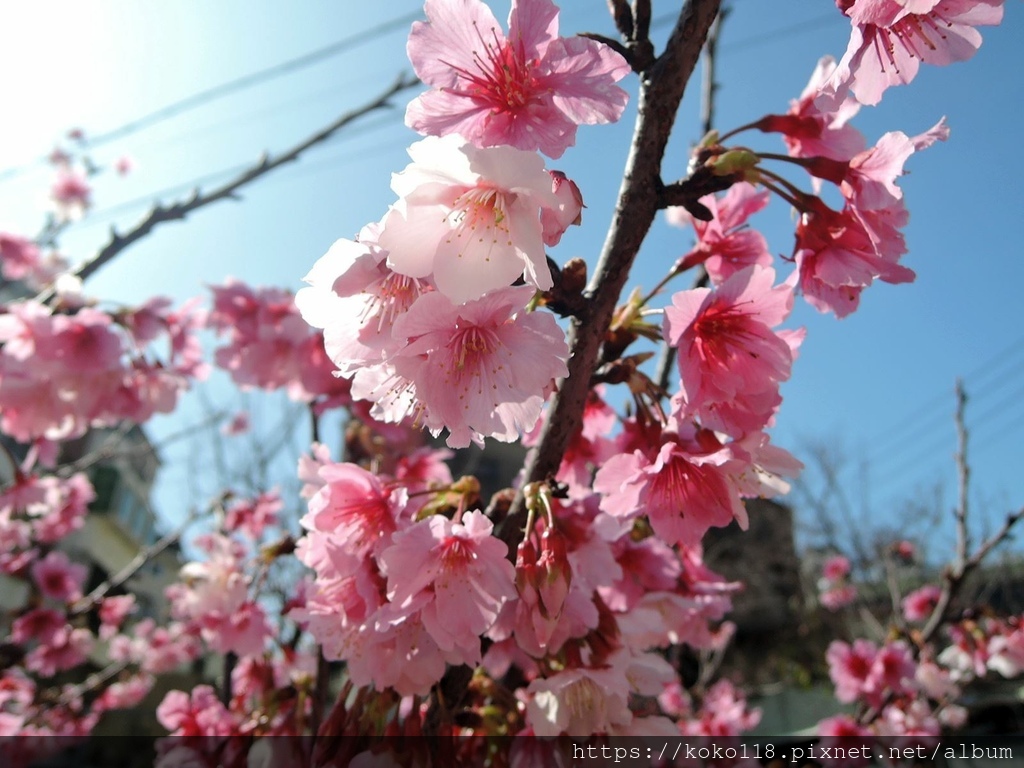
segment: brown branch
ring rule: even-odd
[[[168,534],[153,544],[143,548],[132,560],[114,576],[99,585],[86,596],[75,602],[69,609],[69,613],[73,615],[87,612],[97,605],[111,590],[122,586],[153,558],[177,542],[183,533],[186,527],[196,519],[196,515],[192,513],[178,529]]]
[[[944,571],[942,590],[935,606],[921,634],[920,644],[927,642],[952,616],[951,605],[969,573],[978,568],[986,556],[999,544],[1008,537],[1013,526],[1024,517],[1024,507],[1008,515],[1001,528],[981,543],[969,557],[968,506],[970,471],[967,455],[968,433],[965,423],[965,409],[967,397],[960,380],[956,384],[957,403],[955,416],[958,444],[956,459],[959,489],[957,506],[954,511],[957,534],[957,548],[954,560]]]
[[[227,199],[239,199],[236,192],[280,166],[296,161],[303,152],[333,136],[337,131],[361,117],[390,105],[391,98],[400,92],[418,84],[419,80],[403,73],[392,85],[371,101],[358,108],[345,113],[331,124],[287,151],[273,158],[265,153],[257,163],[231,180],[204,194],[197,188],[188,199],[168,206],[157,204],[134,228],[123,234],[118,234],[112,226],[110,241],[91,258],[76,269],[74,275],[84,281],[112,260],[123,251],[146,236],[160,224],[183,219],[193,211],[215,202]],[[55,295],[52,287],[40,293],[35,300],[49,303]]]
[[[131,662],[125,661],[113,662],[103,669],[91,674],[82,682],[63,691],[57,702],[59,706],[68,706],[80,697],[85,694],[98,689],[99,687],[113,679],[129,668]]]
[[[955,386],[956,403],[955,422],[957,437],[957,452],[955,457],[958,479],[958,503],[954,513],[957,535],[956,561],[958,568],[962,571],[967,562],[969,543],[969,532],[967,527],[970,469],[967,457],[968,436],[965,421],[965,410],[967,399],[962,380],[958,379]]]
[[[626,0],[607,0],[609,9],[617,29],[627,39],[632,39],[634,35],[634,23],[632,11]]]
[[[651,4],[650,0],[633,0],[632,16],[634,21],[632,39],[638,42],[648,41],[651,22]]]
[[[583,315],[572,319],[569,332],[570,357],[568,377],[560,381],[543,426],[539,442],[528,456],[523,485],[546,480],[556,472],[571,437],[580,427],[593,371],[598,360],[603,339],[635,258],[659,209],[662,185],[660,172],[665,150],[685,87],[694,70],[707,33],[719,9],[720,0],[687,0],[664,51],[649,68],[641,73],[637,120],[615,211],[597,267],[586,292],[589,303]],[[525,518],[525,500],[521,489],[517,494],[501,532],[513,557],[517,540]],[[639,11],[646,4],[638,1]]]
[[[701,98],[701,127],[702,135],[707,135],[714,127],[715,98],[718,87],[715,76],[717,52],[717,46],[722,24],[730,12],[730,8],[726,7],[721,9],[709,28],[702,55],[703,72]],[[667,396],[669,391],[669,381],[677,352],[676,348],[662,341],[660,353],[654,380],[657,385]],[[682,185],[666,185],[662,192],[662,203],[667,206],[675,203],[669,202],[677,191],[681,193],[681,200],[678,204],[683,204],[692,215],[700,196],[721,190],[715,189],[693,196],[699,190],[673,189]],[[708,285],[708,274],[702,265],[693,284],[694,289]]]

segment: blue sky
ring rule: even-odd
[[[803,444],[817,440],[842,449],[853,464],[868,462],[873,513],[888,522],[905,501],[937,481],[952,503],[953,382],[960,375],[967,385],[979,530],[1024,502],[1018,467],[1024,452],[1024,335],[1020,294],[1024,271],[1018,232],[1024,173],[1014,109],[1024,102],[1019,46],[1024,24],[1019,5],[1010,2],[1003,27],[982,29],[985,43],[973,61],[947,68],[923,68],[914,84],[887,92],[880,107],[863,109],[856,123],[872,143],[889,129],[918,134],[945,114],[953,131],[949,142],[912,157],[902,184],[911,213],[906,264],[918,272],[917,282],[903,286],[876,285],[865,292],[860,311],[840,322],[800,304],[789,324],[809,328],[774,434],[777,442],[800,455]],[[29,164],[28,170],[0,182],[0,225],[33,234],[49,182],[45,167],[31,164],[74,126],[98,135],[198,92],[289,60],[421,9],[419,1],[399,0],[372,4],[318,0],[283,6],[267,1],[184,2],[5,4],[0,11],[6,42],[0,49],[0,96],[5,104],[0,169]],[[350,237],[366,222],[380,218],[391,201],[390,174],[406,166],[405,148],[418,137],[402,124],[403,106],[374,116],[250,188],[239,203],[218,203],[181,224],[165,225],[90,281],[88,291],[106,299],[137,302],[158,292],[182,300],[231,275],[254,284],[298,288],[303,274],[337,237]],[[193,180],[250,163],[264,150],[283,150],[375,94],[408,66],[404,53],[405,30],[394,30],[318,63],[222,98],[97,149],[93,157],[102,164],[128,153],[139,165],[131,177],[98,179],[94,217],[69,231],[63,245],[71,257],[84,258],[103,242],[110,224],[126,229],[141,216],[154,192],[173,202]],[[737,0],[722,35],[717,122],[723,131],[788,107],[823,54],[842,55],[849,32],[847,23],[831,3],[812,0]],[[552,166],[576,179],[588,204],[583,222],[551,254],[560,262],[579,255],[593,264],[604,236],[633,122],[630,111],[617,126],[581,129],[576,146]],[[649,288],[691,242],[690,234],[658,222],[644,247],[633,282]],[[698,84],[689,88],[666,162],[665,177],[682,176],[690,143],[697,139]],[[169,450],[157,499],[165,514],[176,516],[190,471],[181,451]],[[613,32],[601,4],[564,2],[562,32]],[[793,224],[783,204],[774,205],[755,220],[775,253],[789,253]],[[158,436],[182,428],[182,419],[160,419],[153,427]],[[781,151],[777,138],[750,136],[751,147]],[[663,0],[653,4],[656,20],[679,6]],[[508,2],[494,2],[497,15],[504,19]],[[264,405],[266,429],[276,423]],[[635,78],[624,83],[635,94]]]

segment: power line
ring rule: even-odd
[[[735,40],[724,40],[720,46],[720,50],[725,51],[742,47],[747,49],[783,38],[792,36],[815,30],[833,23],[842,18],[841,14],[833,11],[825,15],[821,15],[783,26],[773,30],[761,32]],[[651,21],[651,29],[674,23],[679,16],[678,12],[670,12],[654,17]]]
[[[422,18],[422,11],[410,13],[348,36],[315,51],[204,90],[172,103],[108,131],[89,138],[86,146],[93,148],[127,136],[191,110],[239,91],[309,66],[368,42]],[[48,156],[42,156],[31,163],[6,169],[0,172],[0,181],[5,181],[18,175],[33,166],[47,161]]]
[[[930,456],[934,455],[942,449],[942,443],[932,442],[920,450],[914,452],[908,456],[904,455],[902,461],[898,461],[895,466],[890,465],[875,482],[876,486],[885,487],[904,477],[907,471],[918,466]],[[1006,408],[1015,403],[1020,403],[1024,398],[1024,387],[1020,387],[1009,395],[996,403],[994,407],[990,408],[980,417],[972,421],[968,420],[968,429],[975,429],[979,426],[989,422],[994,415],[1004,417]],[[951,439],[945,442],[952,443]]]
[[[924,403],[887,430],[875,440],[871,441],[872,450],[875,455],[886,452],[889,447],[917,436],[930,429],[936,422],[943,423],[948,419],[948,414],[936,410],[952,400],[950,393],[941,393],[929,398]],[[990,394],[981,385],[998,372],[1005,363],[1014,359],[1014,353],[1024,352],[1024,335],[989,358],[962,377],[972,400],[976,401]],[[1010,377],[1002,373],[1004,382]]]

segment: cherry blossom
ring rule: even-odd
[[[704,426],[738,436],[759,430],[766,426],[781,400],[777,387],[789,377],[794,353],[790,343],[800,341],[795,337],[787,338],[772,330],[787,317],[792,306],[792,287],[788,283],[773,287],[775,274],[773,269],[753,266],[737,272],[716,290],[699,288],[674,294],[673,305],[665,309],[665,337],[672,345],[678,347],[681,378],[680,395],[684,414],[698,416]]]
[[[69,167],[59,168],[51,189],[50,195],[53,202],[57,218],[62,221],[73,221],[82,218],[91,206],[92,189],[85,175],[80,171]]]
[[[315,327],[324,329],[324,348],[337,370],[349,378],[362,368],[378,364],[402,345],[391,335],[394,322],[423,294],[434,289],[430,278],[416,278],[397,273],[386,265],[388,252],[376,245],[377,227],[365,227],[358,241],[337,240],[304,278],[310,286],[299,291],[294,299],[305,321]]]
[[[855,0],[844,2],[841,7],[853,24],[851,38],[845,54],[822,88],[819,102],[828,105],[844,99],[851,90],[862,104],[877,105],[887,87],[909,83],[917,74],[920,64],[946,65],[971,58],[980,46],[983,38],[974,27],[999,24],[1003,16],[1003,0],[928,0],[912,3],[895,0]]]
[[[414,612],[421,618],[424,627],[443,652],[455,654],[464,663],[480,663],[479,637],[494,624],[503,603],[515,597],[514,568],[504,557],[508,547],[491,535],[494,526],[481,512],[466,513],[462,523],[455,523],[441,516],[433,516],[395,535],[392,545],[381,553],[381,561],[387,580],[387,596],[393,608],[381,618],[392,625],[398,625]]]
[[[87,572],[86,566],[76,563],[72,563],[63,552],[53,551],[32,566],[32,576],[41,593],[46,597],[59,602],[69,602],[81,596],[81,591]]]
[[[372,416],[395,423],[412,414],[435,434],[447,427],[449,447],[462,447],[487,436],[510,443],[535,425],[551,382],[566,374],[567,349],[563,333],[549,313],[523,310],[534,292],[526,286],[495,291],[458,307],[438,291],[421,296],[394,324],[393,335],[404,343],[380,375],[372,370],[357,373],[353,383],[353,396],[376,403]]]
[[[240,499],[229,505],[226,511],[224,527],[230,531],[240,530],[253,539],[259,539],[267,527],[276,524],[278,514],[285,506],[277,490],[261,494],[252,499]]]
[[[27,238],[7,232],[0,231],[0,274],[7,280],[19,280],[27,278],[35,272],[39,265],[41,256],[38,246],[32,241]]]
[[[656,534],[668,543],[697,544],[709,528],[729,525],[734,519],[746,528],[747,517],[738,492],[723,466],[732,458],[730,451],[716,442],[710,449],[701,444],[699,436],[690,429],[678,434],[664,433],[658,452],[637,450],[612,457],[597,472],[593,488],[604,495],[600,508],[612,516],[631,519],[641,514],[647,515]]]
[[[409,104],[405,123],[423,134],[438,135],[458,133],[478,146],[508,145],[525,150],[538,150],[556,159],[575,142],[577,125],[615,122],[621,115],[628,99],[625,92],[613,84],[631,71],[625,59],[605,45],[582,37],[564,38],[558,36],[558,8],[549,0],[512,0],[507,39],[488,7],[478,0],[427,0],[425,9],[428,21],[414,23],[408,44],[408,55],[418,77],[433,88]]]
[[[906,225],[909,216],[901,200],[894,205],[873,211],[862,211],[848,204],[840,213],[822,204],[815,204],[811,210],[803,214],[797,228],[795,259],[798,267],[799,285],[806,301],[821,312],[834,312],[838,318],[846,317],[858,307],[862,291],[876,280],[894,284],[912,282],[916,275],[912,270],[897,262],[907,250],[900,228]]]
[[[703,264],[713,284],[720,285],[739,270],[752,265],[767,267],[772,264],[772,255],[762,234],[755,230],[745,228],[747,219],[769,203],[768,191],[758,192],[752,184],[742,182],[732,186],[722,198],[709,194],[698,201],[709,210],[713,217],[710,221],[695,220],[683,207],[670,207],[666,212],[668,222],[677,226],[692,225],[697,235],[697,245],[680,259],[678,270],[688,269],[698,264]]]
[[[919,622],[927,620],[934,609],[941,594],[941,588],[935,585],[925,585],[907,595],[902,602],[903,616],[909,622]]]
[[[412,145],[408,151],[413,162],[393,177],[392,188],[400,197],[383,221],[377,243],[388,252],[387,265],[394,271],[412,278],[432,277],[437,289],[457,304],[476,299],[489,291],[506,287],[520,277],[542,291],[553,285],[545,256],[541,215],[546,208],[557,216],[564,203],[552,192],[552,182],[539,155],[510,147],[477,148],[455,135],[441,138],[428,138]]]
[[[807,85],[798,99],[792,101],[789,111],[784,115],[767,115],[755,124],[760,131],[782,133],[789,153],[792,157],[807,158],[819,156],[841,161],[851,159],[865,148],[865,140],[860,131],[847,123],[859,112],[860,105],[851,95],[834,105],[817,103],[820,89],[836,69],[834,57],[826,56],[820,59]]]

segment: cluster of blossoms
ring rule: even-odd
[[[461,738],[448,756],[405,754],[400,764],[456,764],[454,750],[482,754],[490,735],[721,737],[755,728],[761,715],[727,679],[687,692],[667,649],[680,646],[720,655],[736,629],[727,619],[737,584],[704,564],[702,542],[709,528],[748,524],[744,499],[782,494],[802,465],[767,437],[805,333],[783,327],[799,294],[820,311],[846,317],[872,282],[907,283],[915,274],[901,263],[907,213],[897,181],[909,156],[948,136],[943,120],[918,137],[892,131],[871,147],[849,121],[890,85],[911,80],[919,64],[966,59],[981,41],[973,27],[1001,20],[1002,0],[837,0],[855,27],[846,57],[821,59],[805,91],[785,114],[769,115],[740,129],[782,134],[787,156],[724,145],[733,133],[710,135],[695,152],[691,175],[718,178],[712,193],[667,212],[672,223],[693,228],[697,240],[668,276],[702,266],[708,286],[675,293],[656,327],[638,292],[615,314],[588,385],[580,422],[551,477],[521,487],[526,523],[501,515],[513,502],[499,493],[484,510],[478,480],[452,477],[448,451],[424,447],[420,426],[457,448],[493,439],[538,445],[544,404],[568,372],[570,349],[555,317],[567,271],[554,275],[547,253],[581,217],[582,195],[575,182],[545,164],[573,146],[578,125],[615,122],[627,104],[619,82],[632,67],[613,47],[586,37],[559,37],[557,9],[550,0],[513,0],[506,33],[480,0],[426,0],[426,21],[414,23],[407,52],[427,90],[409,105],[405,122],[426,137],[409,148],[411,163],[391,180],[396,199],[380,220],[335,243],[311,270],[299,294],[229,282],[214,287],[211,311],[158,300],[108,313],[76,297],[9,303],[0,313],[0,432],[32,447],[0,494],[0,575],[24,585],[4,627],[14,660],[0,672],[0,735],[86,735],[107,710],[137,706],[161,675],[212,653],[228,658],[221,692],[206,684],[167,694],[155,715],[175,737],[200,737],[228,764],[271,764],[300,740],[268,740],[249,752],[253,736],[304,734],[311,727],[352,737],[334,762],[356,766],[395,763],[358,739],[373,734],[420,736],[430,727]],[[308,507],[294,541],[277,491],[221,501],[215,527],[192,542],[198,553],[166,591],[170,615],[156,618],[130,595],[91,589],[89,572],[55,547],[82,524],[95,494],[85,475],[38,475],[36,464],[54,464],[61,440],[172,409],[189,382],[206,374],[196,333],[201,327],[227,338],[214,359],[242,389],[283,390],[318,416],[332,407],[349,409],[344,462],[317,443],[298,469]],[[900,640],[834,642],[826,655],[837,698],[860,711],[821,722],[822,735],[936,735],[966,719],[956,702],[966,684],[991,672],[1013,677],[1024,671],[1024,630],[1020,619],[964,618],[946,629],[950,643],[941,651],[919,638],[949,595],[927,585],[905,596]],[[90,208],[92,163],[83,157],[55,151],[54,216],[37,241],[0,232],[0,275],[31,287],[48,283],[64,265],[57,255],[43,256],[61,227]],[[764,237],[747,224],[776,194],[798,215],[791,273],[783,278]],[[639,336],[663,340],[678,353],[678,391],[669,399],[624,352]],[[835,557],[824,567],[820,601],[833,611],[855,597],[846,558]],[[463,718],[432,724],[447,674],[462,665],[475,669],[458,698]],[[271,594],[272,566],[292,555],[311,571],[289,594]],[[606,402],[605,384],[627,383],[638,408],[620,419]],[[330,671],[325,662],[344,661],[345,682],[332,710],[322,708]],[[539,764],[545,741],[524,740],[511,751],[510,765]],[[784,161],[811,174],[810,194],[764,165]],[[186,739],[161,746],[163,760],[205,762]],[[77,685],[66,683],[103,656],[111,667]],[[840,211],[818,196],[825,182],[835,185]],[[159,340],[171,350],[158,361],[151,350]],[[248,429],[241,413],[225,433]]]
[[[298,547],[299,558],[315,571],[315,580],[290,615],[318,638],[327,657],[344,659],[353,684],[392,689],[402,696],[425,696],[450,664],[480,665],[497,679],[515,665],[530,683],[524,688],[526,726],[537,735],[644,732],[651,727],[678,734],[669,720],[635,719],[629,705],[633,695],[655,697],[676,678],[670,666],[650,649],[685,643],[697,648],[721,647],[731,630],[720,622],[731,607],[729,594],[737,588],[702,566],[699,547],[675,550],[653,537],[635,538],[632,529],[599,511],[597,495],[573,501],[545,499],[547,512],[518,548],[514,567],[507,557],[507,546],[493,535],[493,523],[478,511],[462,511],[471,488],[452,481],[442,456],[427,448],[396,460],[393,473],[371,473],[352,463],[333,463],[324,456],[304,464],[310,512],[301,521],[307,532]],[[438,513],[455,506],[454,520]],[[551,667],[552,658],[562,659],[564,667]],[[481,636],[492,641],[483,654]]]
[[[195,379],[204,377],[207,369],[196,333],[204,315],[193,302],[174,310],[169,300],[156,298],[139,307],[109,313],[88,305],[62,312],[32,300],[9,303],[0,317],[0,400],[2,432],[22,442],[65,440],[83,435],[89,429],[115,425],[124,420],[142,423],[155,414],[173,411],[179,395]],[[164,359],[155,358],[151,348],[158,341],[170,347]]]
[[[857,597],[857,587],[849,581],[851,569],[850,561],[845,556],[836,555],[827,559],[822,567],[822,574],[818,583],[819,601],[825,608],[831,611],[836,611],[854,602]]]
[[[212,286],[213,304],[206,317],[206,325],[220,335],[227,334],[229,343],[217,349],[214,354],[217,365],[229,372],[232,379],[240,388],[270,390],[285,389],[292,401],[314,403],[317,411],[349,404],[348,383],[333,376],[333,367],[325,355],[322,334],[311,331],[299,314],[293,295],[286,290],[267,288],[254,289],[238,281],[229,280],[222,286]]]
[[[873,719],[859,721],[850,715],[841,715],[821,721],[818,732],[824,736],[905,736],[934,737],[940,735],[943,728],[958,728],[966,722],[967,710],[954,703],[960,695],[963,675],[956,674],[940,657],[938,661],[918,656],[906,642],[900,640],[887,642],[880,647],[867,640],[859,639],[850,644],[835,640],[829,647],[827,654],[830,675],[836,687],[836,696],[839,701],[849,704],[857,703],[875,715]]]
[[[630,71],[624,59],[605,45],[582,38],[561,38],[557,31],[557,8],[548,0],[534,0],[513,4],[507,37],[485,4],[432,0],[426,4],[427,21],[414,24],[407,51],[417,74],[431,88],[408,107],[407,124],[429,137],[409,147],[412,163],[392,180],[398,199],[379,223],[364,228],[356,241],[339,240],[306,278],[311,284],[297,300],[307,322],[324,329],[326,350],[341,375],[352,379],[352,397],[373,402],[372,417],[393,424],[411,418],[437,434],[447,428],[449,446],[459,447],[491,437],[510,443],[535,425],[553,381],[567,374],[565,336],[551,314],[530,311],[535,293],[553,287],[544,247],[556,244],[567,227],[578,222],[583,202],[575,184],[558,171],[548,171],[537,150],[557,159],[574,141],[577,124],[616,121],[625,107],[626,93],[613,84]]]

